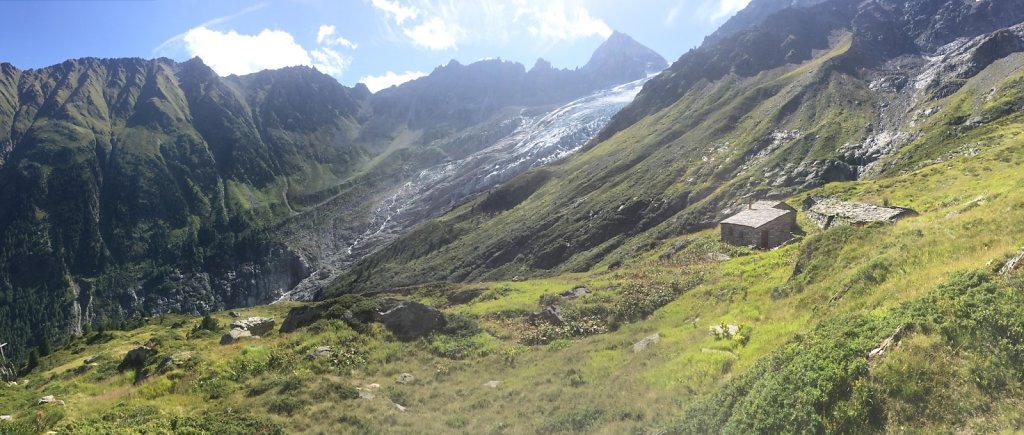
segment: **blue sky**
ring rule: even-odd
[[[293,65],[311,65],[349,86],[361,81],[375,90],[420,76],[453,59],[466,63],[494,57],[521,62],[529,68],[539,56],[561,68],[580,67],[612,30],[625,32],[671,61],[700,43],[703,38],[750,0],[247,0],[109,0],[42,1],[0,0],[0,15],[6,18],[0,29],[0,62],[9,62],[22,69],[40,68],[78,57],[167,57],[181,61],[198,55],[220,75],[241,74]]]

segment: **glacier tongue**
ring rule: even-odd
[[[320,260],[322,271],[308,278],[279,300],[307,300],[313,298],[317,290],[357,261],[396,238],[420,222],[444,213],[472,196],[488,190],[528,170],[560,159],[580,149],[608,123],[613,115],[634,99],[650,76],[643,79],[599,91],[539,115],[530,116],[521,111],[518,126],[509,134],[482,149],[457,160],[447,162],[424,169],[387,193],[374,209],[370,221],[361,234],[346,242],[347,249],[325,255]]]

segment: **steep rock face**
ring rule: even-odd
[[[257,229],[288,210],[269,198],[289,176],[326,171],[344,177],[365,155],[352,141],[366,103],[358,93],[307,67],[222,79],[197,59],[180,64],[167,60],[85,58],[37,70],[20,71],[6,64],[0,68],[0,156],[0,282],[5,290],[0,301],[0,329],[22,349],[45,336],[57,338],[98,322],[114,322],[141,311],[178,310],[192,312],[269,301],[309,274]]]
[[[640,44],[627,35],[616,31],[603,43],[597,48],[588,62],[583,68],[583,72],[591,76],[596,88],[604,87],[609,85],[629,82],[642,78],[647,75],[659,72],[668,66],[667,61],[652,50]]]

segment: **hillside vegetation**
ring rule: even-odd
[[[192,331],[201,319],[165,315],[129,331],[93,332],[46,357],[32,374],[0,395],[0,412],[13,414],[13,423],[0,423],[1,430],[20,434],[49,429],[86,433],[202,431],[224,433],[321,432],[325,433],[422,432],[517,433],[600,432],[706,433],[717,429],[732,433],[907,430],[1014,431],[1024,426],[1021,402],[1024,282],[1016,272],[1005,276],[995,273],[1024,241],[1024,179],[1019,170],[1024,149],[1024,124],[1018,114],[947,139],[983,145],[975,151],[876,180],[835,183],[807,192],[875,203],[889,202],[913,208],[921,214],[896,223],[818,230],[800,215],[806,235],[793,244],[768,252],[722,246],[713,230],[667,239],[617,267],[534,280],[430,285],[394,295],[442,307],[453,293],[482,290],[470,303],[445,308],[451,327],[411,342],[398,341],[378,324],[329,317],[299,330],[223,346],[216,344],[230,317],[218,312],[216,332]],[[155,343],[159,354],[122,373],[116,370],[126,351],[148,341]],[[560,305],[566,326],[527,322],[542,305]],[[357,316],[378,297],[349,296],[326,303],[348,308]],[[196,352],[188,363],[161,369],[159,361],[181,349]],[[291,304],[246,309],[243,315],[285,316]],[[322,344],[333,347],[338,358],[309,360],[306,356]],[[716,325],[739,325],[736,337],[708,333]],[[657,332],[661,340],[636,353],[633,344]],[[573,300],[556,296],[579,285],[591,291]],[[39,397],[52,394],[67,405],[34,406]],[[891,337],[891,344],[880,357],[867,356]],[[83,367],[82,359],[99,354],[98,366]],[[414,383],[395,383],[400,373],[414,374]]]

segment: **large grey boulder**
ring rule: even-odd
[[[565,325],[565,321],[558,306],[553,305],[545,307],[541,311],[532,313],[528,319],[529,323],[536,325],[542,323],[548,323],[557,326],[561,326]]]
[[[402,373],[397,377],[395,382],[398,384],[410,384],[414,382],[415,378],[412,374],[408,373]]]
[[[241,329],[232,329],[222,337],[219,344],[224,345],[232,344],[246,338],[259,338],[258,336],[254,336],[250,331]]]
[[[639,341],[632,346],[633,353],[639,353],[645,351],[649,347],[659,342],[660,342],[660,334],[655,333]]]
[[[137,369],[143,367],[148,359],[157,353],[155,350],[147,346],[139,346],[126,353],[126,354],[122,361],[119,365],[118,370],[123,372],[128,369]]]
[[[446,326],[446,320],[442,312],[435,308],[413,301],[398,301],[389,310],[375,314],[374,320],[381,323],[400,340],[405,341],[414,340]]]
[[[229,332],[221,337],[220,344],[225,345],[234,343],[242,339],[249,338],[259,338],[263,335],[272,331],[275,325],[275,321],[273,318],[253,317],[236,321],[231,324]]]
[[[48,395],[39,399],[37,403],[39,405],[54,405],[65,406],[65,401],[57,399],[52,395]]]
[[[253,317],[249,317],[249,318],[233,322],[230,326],[231,329],[240,329],[249,331],[254,336],[262,336],[272,331],[275,325],[275,318]]]
[[[296,307],[290,309],[279,330],[280,333],[289,333],[303,327],[309,326],[324,316],[327,310],[323,307],[318,305],[305,305]]]

